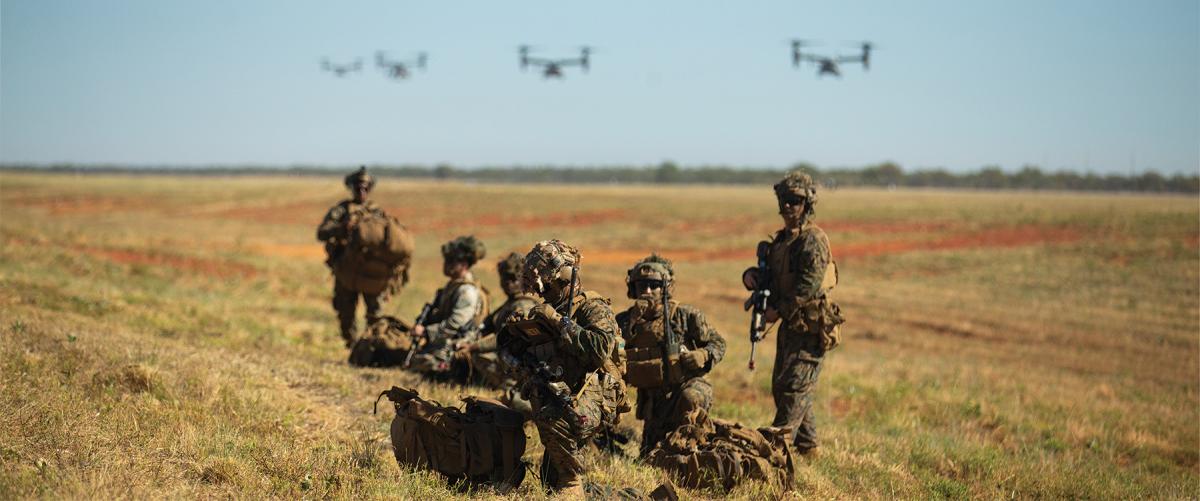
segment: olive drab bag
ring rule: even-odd
[[[417,391],[394,386],[380,394],[380,398],[387,396],[394,406],[396,414],[391,424],[391,439],[395,457],[401,466],[432,470],[441,474],[451,483],[464,482],[478,486],[491,486],[504,493],[521,486],[527,466],[522,460],[526,445],[522,415],[495,400],[481,397],[466,397],[464,410],[420,398]]]
[[[761,480],[777,484],[788,490],[793,488],[794,464],[786,443],[791,429],[766,427],[755,429],[747,428],[738,423],[716,419],[701,419],[699,424],[682,426],[672,432],[649,453],[647,460],[650,465],[663,469],[673,475],[683,486],[691,488],[716,488],[728,491],[744,480]]]
[[[407,321],[391,316],[382,316],[375,322],[371,324],[363,335],[355,340],[352,346],[348,361],[352,365],[364,367],[397,367],[402,365],[408,352],[413,346],[411,334],[411,326]]]
[[[399,279],[402,283],[407,281],[407,272],[415,246],[412,234],[395,218],[377,211],[361,211],[351,215],[351,225],[345,249],[334,265],[334,274],[343,285],[355,291],[377,294],[389,289]]]

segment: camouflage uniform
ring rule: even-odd
[[[813,407],[813,394],[826,350],[832,347],[822,334],[842,322],[838,308],[826,296],[827,289],[823,287],[832,259],[828,237],[811,219],[816,198],[815,184],[807,175],[792,173],[774,187],[783,213],[784,199],[798,200],[804,203],[803,222],[795,229],[784,228],[777,233],[769,244],[768,256],[770,297],[768,305],[777,311],[781,320],[772,377],[772,391],[776,407],[776,414],[772,425],[794,427],[793,443],[799,453],[805,453],[818,446]]]
[[[317,239],[325,243],[327,257],[326,264],[332,269],[345,250],[351,221],[356,214],[370,212],[383,214],[382,208],[370,200],[365,200],[360,203],[347,199],[330,208],[317,230]],[[368,326],[378,320],[382,305],[392,289],[376,294],[360,292],[348,287],[335,277],[333,290],[332,307],[337,313],[341,335],[348,345],[354,340],[356,331],[356,317],[358,301],[361,296],[366,308],[366,322]],[[345,178],[346,187],[352,187],[355,183],[364,182],[373,187],[374,181],[363,168]]]
[[[698,308],[671,300],[670,305],[672,332],[677,333],[682,352],[690,352],[703,359],[702,365],[694,369],[682,366],[676,369],[679,381],[662,383],[661,377],[654,383],[638,388],[636,418],[644,420],[640,453],[643,457],[670,432],[683,424],[697,424],[702,415],[707,415],[712,403],[712,384],[704,377],[724,357],[726,345],[724,338],[707,321],[704,315]],[[615,317],[624,339],[629,366],[633,366],[643,359],[653,362],[661,361],[662,354],[666,347],[661,293],[638,293],[635,284],[648,280],[660,283],[668,292],[673,291],[673,273],[669,261],[653,255],[636,264],[627,274],[627,296],[636,300],[630,308]],[[642,382],[629,379],[634,371],[626,371],[626,382],[633,386],[639,386]]]
[[[498,352],[498,333],[502,331],[508,319],[515,315],[523,318],[529,310],[542,301],[536,296],[519,289],[523,255],[512,253],[498,264],[498,270],[502,286],[507,296],[507,300],[497,308],[484,320],[478,341],[470,344],[467,354],[475,380],[487,386],[503,390],[501,400],[514,409],[529,417],[532,412],[529,402],[523,399],[516,390],[517,382],[500,363]],[[517,287],[512,289],[507,285],[516,283]]]
[[[425,342],[411,360],[411,369],[428,374],[451,375],[453,355],[459,344],[477,341],[481,321],[487,310],[487,292],[469,270],[461,278],[453,278],[442,288],[438,290],[432,303],[433,307],[423,324],[425,328]],[[472,237],[459,237],[442,246],[442,252],[447,262],[463,262],[472,265],[486,253],[483,244]]]
[[[566,312],[573,267],[579,264],[579,252],[559,240],[538,242],[526,257],[524,273],[525,289],[536,292],[548,302],[535,306],[525,316],[513,316],[499,336],[502,360],[517,370],[521,392],[532,404],[534,421],[545,450],[541,464],[542,482],[547,487],[565,494],[582,496],[583,450],[598,430],[615,422],[621,412],[627,411],[618,352],[618,330],[608,299],[595,292],[576,289],[567,318],[561,318],[554,307]],[[563,405],[563,395],[572,400],[570,407]]]

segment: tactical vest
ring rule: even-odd
[[[438,290],[433,308],[426,320],[426,325],[435,324],[445,321],[451,315],[457,296],[458,288],[467,285],[473,285],[479,293],[480,302],[474,316],[473,320],[476,330],[481,326],[489,311],[489,304],[488,292],[478,280],[462,278],[450,280],[443,288]]]
[[[511,315],[519,310],[523,312],[528,310],[539,302],[536,296],[526,293],[522,293],[516,295],[509,299],[488,316],[487,322],[491,325],[493,332],[499,332],[503,329],[506,322]]]
[[[563,373],[562,379],[576,391],[589,371],[571,356],[560,353],[555,345],[553,336],[540,336],[527,347],[526,351],[530,353],[538,360],[545,363],[553,369],[557,367],[562,369]],[[625,365],[625,350],[623,340],[618,333],[612,350],[600,368],[600,372],[604,372],[618,379],[623,377]],[[570,318],[575,319],[575,315],[584,304],[598,301],[603,303],[607,306],[610,302],[605,296],[593,291],[586,291],[577,295],[570,312]],[[546,330],[556,330],[558,326],[546,326]]]
[[[770,287],[772,301],[783,316],[784,326],[793,331],[819,336],[826,351],[832,349],[840,343],[840,331],[838,327],[844,320],[840,313],[840,307],[827,297],[838,282],[837,264],[831,259],[825,271],[816,297],[803,302],[798,301],[796,289],[803,266],[798,260],[804,235],[818,229],[812,223],[806,222],[799,232],[793,233],[782,230],[770,244],[767,259],[771,277]],[[822,232],[820,236],[827,249],[829,244],[826,236]],[[794,309],[787,309],[794,304]]]
[[[667,357],[667,366],[664,372],[664,354],[667,350],[662,309],[657,303],[638,300],[629,311],[629,336],[625,348],[628,363],[624,378],[626,383],[638,388],[656,388],[664,385],[673,386],[682,383],[684,377],[678,354]],[[672,320],[672,330],[676,335],[682,351],[686,350],[682,327],[675,321],[679,306],[678,302],[670,301],[668,314]]]

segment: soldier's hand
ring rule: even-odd
[[[473,343],[465,343],[457,348],[452,357],[457,360],[464,360],[470,358],[470,353],[473,351],[474,345]]]
[[[535,306],[530,310],[529,314],[530,318],[541,318],[549,321],[551,325],[558,325],[563,317],[550,305],[543,303]]]
[[[421,338],[425,337],[426,331],[426,327],[423,325],[415,325],[412,330],[412,336],[414,337]]]
[[[764,317],[767,323],[773,323],[779,319],[779,314],[777,310],[772,307],[768,307],[765,312]]]
[[[680,362],[687,370],[694,372],[698,371],[704,368],[708,358],[708,351],[703,349],[697,349],[680,354]]]

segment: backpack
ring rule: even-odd
[[[716,488],[728,491],[744,480],[751,479],[777,483],[790,491],[793,486],[794,464],[786,443],[790,429],[766,427],[751,429],[732,421],[702,418],[699,424],[682,426],[672,432],[649,453],[647,460],[651,465],[665,470],[677,478],[683,486],[691,488]]]
[[[374,323],[370,325],[364,335],[355,340],[352,346],[348,361],[352,365],[363,367],[396,367],[402,365],[408,352],[412,348],[411,327],[407,321],[391,316],[382,316]]]
[[[348,236],[346,247],[335,264],[334,273],[340,282],[352,290],[373,294],[379,294],[393,286],[395,279],[407,282],[407,272],[415,246],[412,234],[395,218],[376,211],[355,212],[352,217],[354,222]]]
[[[523,480],[527,466],[521,458],[525,452],[526,442],[523,427],[524,419],[521,414],[490,398],[478,397],[466,397],[464,410],[421,399],[417,391],[394,386],[380,394],[380,398],[386,395],[395,407],[396,414],[391,424],[391,439],[395,457],[401,466],[432,470],[441,474],[451,483],[464,482],[473,486],[491,486],[503,493],[519,487]]]

